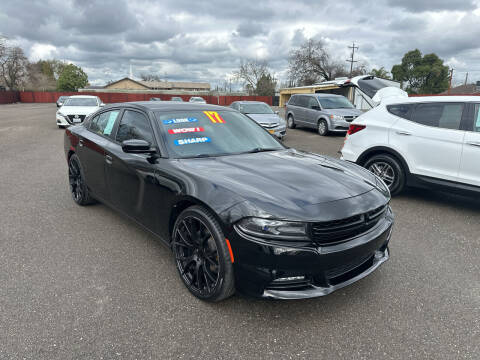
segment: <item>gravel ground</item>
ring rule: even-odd
[[[128,220],[103,205],[80,207],[74,204],[68,191],[66,163],[63,152],[63,131],[57,128],[54,121],[55,106],[51,104],[0,105],[0,359],[240,359],[480,359],[480,204],[472,199],[436,192],[412,190],[391,201],[396,215],[396,224],[391,244],[391,259],[374,273],[357,283],[323,298],[295,301],[272,301],[247,298],[237,295],[219,304],[204,303],[189,294],[176,272],[171,254],[157,239]],[[319,137],[313,130],[288,130],[286,145],[336,157],[344,136]]]

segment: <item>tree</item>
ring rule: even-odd
[[[250,91],[255,92],[257,85],[261,77],[269,74],[267,63],[264,61],[252,60],[242,61],[238,70],[234,72],[234,76],[236,79],[244,81],[244,87]]]
[[[80,88],[82,88],[88,85],[88,77],[86,73],[79,67],[73,64],[66,64],[64,68],[58,79],[57,84],[57,89],[61,91],[76,91]]]
[[[261,76],[256,85],[256,94],[260,96],[274,96],[275,94],[276,85],[276,81],[272,75],[268,73]]]
[[[383,66],[378,69],[373,68],[373,69],[370,70],[370,74],[376,77],[386,79],[391,79],[391,77],[387,70],[386,70]]]
[[[27,74],[27,69],[28,61],[20,47],[9,47],[3,40],[0,45],[0,75],[2,79],[6,86],[10,89],[18,89],[21,84],[25,81]]]
[[[422,56],[421,50],[416,49],[406,53],[403,57],[401,64],[394,65],[391,71],[393,80],[400,81],[406,84],[406,92],[413,94],[433,94],[440,93],[448,89],[449,83],[449,68],[443,64],[443,61],[435,54],[429,54]]]

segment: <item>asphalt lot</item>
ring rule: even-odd
[[[0,359],[186,359],[190,358],[231,359],[480,359],[480,203],[469,198],[434,192],[414,190],[392,200],[396,223],[391,245],[391,259],[373,274],[357,283],[323,298],[295,301],[258,300],[237,295],[219,304],[204,303],[190,295],[177,274],[170,251],[153,236],[103,205],[80,207],[73,202],[68,191],[67,168],[63,150],[63,130],[58,129],[54,121],[55,104],[13,104],[0,107]],[[289,146],[336,156],[344,136],[320,137],[313,130],[289,130],[285,143]]]

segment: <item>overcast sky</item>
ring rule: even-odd
[[[154,73],[169,80],[207,81],[214,85],[223,81],[237,68],[242,59],[265,59],[279,79],[285,79],[289,51],[309,38],[323,39],[335,57],[343,62],[349,55],[348,47],[354,40],[359,46],[358,59],[365,62],[370,68],[384,66],[387,70],[400,61],[406,51],[419,48],[424,54],[434,52],[455,68],[455,82],[463,81],[468,70],[470,81],[480,80],[480,0],[375,0],[328,1],[318,0],[293,1],[275,0],[206,1],[168,0],[110,0],[100,1],[78,0],[0,0],[0,33],[22,47],[31,60],[56,58],[75,63],[85,70],[92,84],[100,84],[128,76],[130,63],[137,78],[141,73]]]

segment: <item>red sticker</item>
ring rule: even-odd
[[[172,129],[168,129],[168,133],[171,134],[179,134],[188,133],[199,132],[203,132],[205,128],[201,127],[192,127],[190,128],[182,128]]]

